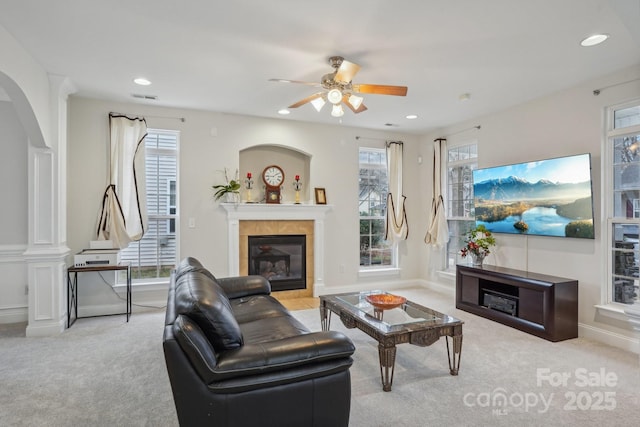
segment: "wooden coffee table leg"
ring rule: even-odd
[[[461,352],[462,340],[462,334],[458,335],[451,336],[453,342],[452,345],[452,351],[450,351],[449,344],[449,336],[445,336],[447,347],[447,351],[449,362],[450,374],[454,376],[458,374],[459,369]]]
[[[396,347],[394,343],[386,347],[384,343],[380,342],[378,347],[379,351],[380,368],[383,391],[391,391],[392,386],[395,362],[396,352]]]

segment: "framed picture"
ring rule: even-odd
[[[323,188],[315,188],[315,200],[316,204],[326,204],[326,196],[325,189]]]

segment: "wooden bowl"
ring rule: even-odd
[[[377,309],[382,310],[388,310],[399,307],[408,300],[404,297],[400,296],[391,294],[374,294],[366,296],[366,300]]]

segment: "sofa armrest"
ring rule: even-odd
[[[215,381],[223,381],[231,378],[263,374],[274,371],[283,371],[290,369],[319,364],[326,361],[338,359],[349,359],[355,350],[354,344],[342,332],[332,331],[321,331],[262,343],[246,344],[239,348],[220,353],[218,357],[218,363],[214,370]]]
[[[233,277],[215,278],[226,294],[229,299],[240,298],[245,296],[262,294],[269,295],[271,292],[270,282],[264,277],[259,275],[253,275],[249,276],[241,276]]]

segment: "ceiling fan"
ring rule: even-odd
[[[270,79],[270,81],[304,84],[323,88],[327,91],[318,92],[303,99],[289,106],[289,108],[297,108],[307,103],[311,103],[318,112],[319,112],[328,100],[333,105],[332,116],[339,117],[344,114],[342,103],[357,114],[368,109],[363,103],[363,98],[354,94],[378,94],[383,95],[406,96],[407,86],[376,85],[372,84],[355,84],[351,81],[361,67],[354,63],[350,62],[339,56],[329,57],[329,63],[335,70],[331,73],[325,74],[318,83],[281,79]]]

